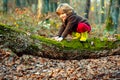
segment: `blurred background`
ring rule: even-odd
[[[71,5],[73,7],[77,14],[82,16],[88,19],[92,27],[91,36],[98,37],[107,36],[116,34],[120,34],[120,11],[120,0],[0,0],[0,23],[12,26],[13,27],[26,31],[29,34],[37,34],[48,37],[57,34],[59,27],[61,24],[61,22],[59,18],[56,14],[55,11],[57,7],[60,3],[67,3]]]

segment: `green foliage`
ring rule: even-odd
[[[42,21],[38,22],[38,25],[42,27],[44,29],[50,29],[50,24],[49,20],[44,20],[46,21]]]
[[[14,26],[14,28],[22,30],[30,34],[36,34],[48,36],[51,35],[55,35],[53,34],[57,31],[58,27],[59,25],[60,27],[61,20],[60,22],[55,14],[54,12],[52,15],[52,13],[49,15],[51,16],[46,19],[47,14],[46,17],[44,14],[40,19],[36,17],[38,16],[34,14],[33,14],[28,10],[30,9],[18,9],[20,8],[16,9],[14,13],[12,14],[6,15],[0,14],[0,22],[7,25]]]

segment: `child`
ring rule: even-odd
[[[56,10],[57,15],[59,16],[62,21],[62,24],[59,31],[57,36],[53,38],[57,41],[61,41],[66,37],[67,37],[68,34],[75,33],[76,37],[73,39],[77,39],[80,38],[80,41],[86,41],[88,37],[88,33],[91,31],[91,27],[87,20],[86,19],[82,17],[77,15],[74,11],[74,10],[71,6],[66,3],[61,3]]]

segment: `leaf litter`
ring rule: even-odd
[[[20,57],[16,56],[17,55],[13,55],[9,54],[12,52],[0,49],[0,80],[36,80],[78,80],[95,79],[120,79],[120,55],[116,55],[104,57],[99,58],[95,59],[90,59],[72,60],[62,60],[52,59],[44,58],[36,56],[28,55],[24,55]]]

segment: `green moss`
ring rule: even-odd
[[[42,42],[46,43],[48,45],[55,45],[55,46],[63,49],[72,50],[70,49],[75,50],[87,50],[92,51],[97,50],[110,49],[115,48],[116,45],[113,44],[113,41],[109,41],[105,40],[107,41],[102,41],[98,38],[94,38],[88,39],[89,40],[85,42],[81,42],[78,40],[72,40],[70,41],[64,40],[61,42],[56,41],[49,38],[46,38],[42,36],[36,35],[32,35],[31,37],[35,39],[37,39],[41,41]]]
[[[16,29],[14,27],[3,25],[5,24],[0,24],[0,42],[3,46],[4,47],[10,48],[13,52],[22,52],[26,50],[28,46],[32,45],[30,44],[31,42],[31,40],[28,35],[25,35],[27,34],[23,31]]]
[[[42,42],[49,44],[54,44],[59,46],[63,46],[62,45],[61,43],[56,41],[49,38],[43,37],[44,36],[35,35],[31,35],[32,40],[33,39],[37,39],[41,41]]]
[[[13,32],[16,33],[14,32],[18,33],[21,33],[26,34],[26,32],[22,30],[20,30],[12,26],[7,25],[0,23],[0,33],[6,33],[7,31],[7,33],[11,32],[9,33]]]
[[[53,46],[57,47],[61,50],[74,50],[85,51],[83,50],[92,51],[96,51],[100,50],[109,49],[107,50],[112,49],[118,47],[117,45],[119,42],[120,44],[120,41],[116,42],[118,43],[116,44],[114,44],[114,41],[109,41],[106,39],[103,41],[102,41],[98,38],[90,38],[85,42],[81,42],[78,40],[72,40],[70,41],[64,40],[60,42],[54,40],[49,38],[43,37],[45,36],[33,35],[34,34],[30,35],[30,37],[27,35],[26,36],[26,32],[22,30],[22,31],[13,27],[4,25],[5,24],[0,24],[0,34],[9,34],[13,33],[19,35],[23,34],[24,35],[25,33],[25,37],[22,38],[21,36],[21,38],[17,37],[14,39],[20,39],[24,41],[25,41],[26,44],[26,40],[23,40],[23,38],[25,38],[29,37],[30,39],[28,39],[28,40],[32,39],[31,40],[35,41],[33,40],[39,40],[40,42],[36,44],[40,44],[43,43],[49,46]],[[40,48],[36,48],[39,46],[35,46],[35,49],[39,49]],[[27,41],[28,42],[30,43],[32,41]],[[33,49],[34,49],[33,45],[32,48]],[[14,41],[13,45],[15,43]],[[29,43],[28,46],[30,46]],[[10,37],[12,36],[11,34]],[[31,44],[32,46],[32,43]]]

